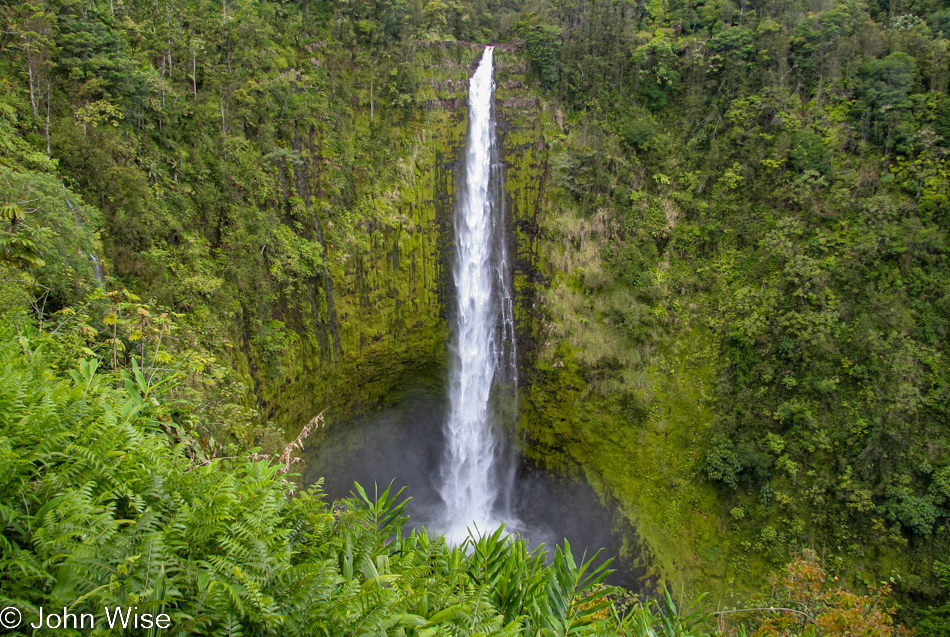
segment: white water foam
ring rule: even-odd
[[[515,383],[513,304],[503,229],[504,217],[502,175],[497,156],[492,108],[494,92],[493,67],[493,47],[487,47],[478,68],[470,80],[468,140],[465,159],[465,173],[455,216],[456,254],[454,277],[457,294],[457,307],[449,390],[449,415],[445,426],[446,454],[443,462],[441,495],[445,505],[444,531],[449,541],[458,545],[472,532],[477,535],[493,531],[503,524],[511,531],[518,526],[509,511],[506,487],[511,481],[513,470],[498,465],[504,464],[490,410],[493,382]]]

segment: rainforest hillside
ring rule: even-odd
[[[706,590],[722,605],[743,602],[805,548],[819,556],[829,576],[864,594],[893,586],[901,620],[930,635],[945,628],[950,484],[946,342],[950,318],[948,257],[950,114],[950,8],[939,2],[546,2],[49,1],[4,3],[0,51],[0,301],[9,329],[6,360],[32,395],[44,396],[55,378],[81,386],[103,369],[101,406],[66,419],[66,429],[133,418],[140,404],[109,392],[134,391],[158,413],[143,428],[181,451],[143,448],[146,480],[220,470],[210,457],[277,457],[321,411],[331,427],[396,400],[405,383],[437,383],[444,371],[454,173],[464,138],[467,79],[484,44],[498,42],[497,95],[514,250],[521,385],[519,432],[528,461],[587,481],[636,528],[652,575],[693,599]],[[88,483],[111,482],[109,497],[57,479],[36,500],[49,516],[69,491],[110,512],[137,506],[140,490],[104,476],[126,451],[89,457]],[[15,556],[39,549],[19,509],[22,493],[4,490],[4,578],[31,571],[52,589],[54,559],[39,566]],[[277,501],[313,525],[304,500],[284,504],[267,464],[240,466],[221,480],[265,480]],[[251,551],[230,546],[236,556],[215,564],[252,598],[257,575],[241,580]],[[32,355],[39,333],[62,339],[52,360]],[[9,444],[36,468],[47,464],[31,440]],[[10,475],[8,484],[35,485],[34,468]],[[168,397],[148,397],[152,383],[171,377]],[[354,567],[340,535],[340,568]],[[238,605],[206,625],[224,627]],[[146,576],[139,595],[161,595]]]
[[[603,481],[604,490],[617,496],[671,571],[694,572],[697,580],[739,584],[780,562],[790,547],[814,546],[841,565],[838,575],[865,586],[894,576],[910,608],[937,593],[935,570],[946,556],[947,368],[944,355],[948,310],[945,232],[947,225],[947,68],[942,6],[790,5],[596,5],[553,8],[531,28],[558,52],[557,62],[544,66],[546,45],[535,40],[535,65],[558,99],[554,114],[561,136],[552,140],[553,208],[548,287],[544,294],[551,318],[531,392],[538,413],[525,426],[547,448],[561,449]]]

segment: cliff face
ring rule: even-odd
[[[467,124],[464,106],[468,72],[479,50],[463,46],[436,45],[419,45],[413,55],[415,106],[396,134],[401,146],[387,159],[391,163],[388,183],[371,184],[367,193],[357,193],[354,207],[344,212],[333,206],[327,190],[327,164],[338,159],[327,157],[326,142],[315,129],[294,139],[301,160],[289,170],[284,204],[301,206],[312,221],[306,236],[320,244],[325,264],[323,271],[284,296],[276,316],[292,329],[296,343],[282,352],[284,374],[268,377],[250,339],[245,339],[239,364],[255,381],[256,393],[269,418],[291,433],[321,410],[331,422],[344,422],[397,398],[400,386],[409,383],[438,383],[444,366],[444,347],[448,335],[444,308],[450,291],[451,223],[456,167]],[[350,124],[373,132],[383,106],[367,100],[348,113]]]
[[[416,110],[406,128],[413,131],[412,141],[397,162],[408,177],[390,185],[390,213],[359,221],[363,245],[357,250],[321,211],[315,211],[325,235],[329,276],[314,280],[307,289],[312,310],[297,324],[298,346],[287,351],[294,374],[258,384],[258,394],[290,435],[314,414],[324,410],[330,427],[345,427],[374,410],[400,400],[406,390],[424,388],[442,392],[449,332],[447,316],[454,304],[452,279],[454,190],[465,140],[467,83],[483,47],[447,42],[418,48],[414,63],[422,75]],[[631,435],[623,416],[605,407],[573,361],[576,339],[583,336],[583,326],[569,333],[555,327],[559,321],[573,321],[557,299],[561,286],[569,286],[573,273],[565,258],[577,241],[565,238],[563,224],[574,222],[576,213],[551,182],[552,139],[563,140],[554,110],[530,75],[527,54],[516,45],[496,49],[496,116],[504,164],[509,253],[513,255],[515,307],[521,394],[517,441],[526,463],[591,483],[604,501],[621,514],[615,521],[625,538],[625,569],[644,575],[657,575],[651,550],[629,523],[643,518],[624,488],[629,467],[602,462],[601,449],[631,455],[638,446],[635,430]],[[317,152],[304,142],[298,191],[313,190],[321,182]],[[590,412],[602,412],[597,428],[590,427]],[[675,575],[676,566],[662,572]]]
[[[284,373],[270,376],[246,331],[238,357],[241,368],[255,381],[256,394],[269,417],[291,433],[323,409],[331,421],[342,422],[399,398],[401,386],[420,383],[437,386],[443,377],[448,330],[445,312],[452,307],[453,210],[456,173],[465,141],[467,80],[484,47],[462,43],[419,43],[412,60],[417,79],[414,109],[401,126],[402,148],[390,158],[396,169],[390,183],[375,184],[371,198],[363,198],[346,216],[333,209],[326,198],[323,147],[315,135],[298,132],[294,140],[301,161],[284,167],[282,179],[284,205],[301,207],[311,222],[304,234],[325,249],[326,273],[311,278],[282,297],[273,317],[292,328],[294,344],[282,352]],[[506,167],[506,191],[510,238],[515,270],[520,362],[524,369],[531,367],[539,323],[537,302],[539,245],[538,216],[544,200],[548,148],[544,132],[550,121],[543,111],[536,86],[528,80],[528,61],[516,45],[500,45],[496,54],[496,108]],[[363,102],[350,115],[353,125],[372,127],[375,107]]]

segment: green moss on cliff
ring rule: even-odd
[[[326,150],[302,142],[300,152],[305,161],[300,189],[314,194],[299,201],[320,227],[326,248],[326,275],[287,291],[283,299],[297,318],[286,326],[296,334],[298,346],[282,350],[278,375],[265,377],[256,348],[244,348],[250,371],[258,381],[258,395],[273,419],[292,434],[317,412],[326,410],[327,419],[342,423],[387,401],[405,379],[422,369],[442,368],[447,330],[443,314],[447,250],[444,237],[454,191],[454,166],[464,140],[466,121],[458,102],[458,89],[467,83],[467,69],[476,52],[467,46],[419,45],[411,59],[420,84],[412,116],[394,124],[384,119],[387,102],[371,103],[368,90],[361,92],[360,107],[351,112],[348,130],[355,138],[381,135],[380,126],[386,126],[392,161],[380,167],[377,180],[362,190],[349,208],[339,211],[326,187],[335,177],[326,174]],[[368,84],[371,66],[355,69],[350,84]],[[333,161],[331,171],[347,170]]]

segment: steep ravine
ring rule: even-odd
[[[241,367],[255,379],[256,393],[266,415],[292,435],[316,414],[323,411],[328,425],[310,438],[308,447],[319,446],[325,436],[342,427],[374,427],[373,415],[421,391],[432,397],[444,391],[448,314],[453,306],[451,272],[455,175],[466,130],[465,85],[483,47],[464,43],[431,43],[417,47],[416,62],[419,78],[415,111],[405,127],[414,131],[412,144],[395,161],[401,169],[399,182],[386,185],[388,214],[359,220],[363,246],[344,242],[320,196],[322,158],[312,136],[301,130],[293,139],[302,161],[284,168],[286,204],[307,207],[313,239],[325,246],[327,275],[312,279],[274,315],[296,331],[296,341],[283,354],[288,373],[275,379],[262,372],[254,347],[243,347]],[[623,539],[624,568],[629,579],[676,578],[676,566],[657,570],[651,547],[643,542],[630,522],[643,520],[636,508],[623,500],[595,456],[584,451],[589,444],[578,406],[590,398],[587,383],[569,368],[560,367],[551,357],[552,321],[560,320],[548,297],[559,278],[563,236],[545,229],[557,226],[565,211],[550,186],[551,138],[560,136],[552,108],[529,72],[528,55],[516,45],[499,45],[496,55],[496,108],[506,170],[509,252],[513,257],[519,366],[521,373],[521,415],[516,440],[522,458],[521,474],[552,473],[568,483],[592,484],[601,500],[613,511],[615,532]],[[355,117],[370,118],[369,104],[362,104]]]
[[[288,373],[273,379],[263,373],[253,346],[244,348],[242,367],[255,379],[256,393],[267,417],[291,432],[323,409],[329,421],[339,422],[364,414],[395,399],[405,376],[440,374],[444,364],[444,350],[451,297],[452,214],[456,171],[466,126],[465,90],[468,74],[482,46],[462,43],[420,43],[416,57],[420,79],[414,115],[407,127],[413,130],[411,146],[395,160],[402,174],[398,182],[386,185],[385,215],[366,216],[356,224],[364,244],[356,246],[341,236],[318,192],[322,159],[312,137],[301,131],[294,140],[302,162],[283,168],[283,188],[287,205],[304,205],[313,224],[307,232],[325,247],[326,275],[313,278],[294,295],[283,300],[275,315],[293,327],[298,341],[284,353]],[[529,366],[537,320],[534,299],[538,283],[538,217],[546,169],[546,147],[538,89],[527,80],[528,62],[516,46],[499,46],[498,93],[507,171],[507,191],[518,298],[519,342],[527,343],[520,364]]]

